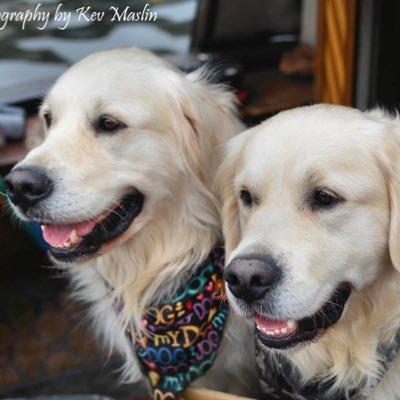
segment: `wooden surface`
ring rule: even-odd
[[[318,3],[319,8],[318,13],[318,29],[317,46],[315,91],[314,95],[316,102],[321,102],[335,104],[352,105],[353,101],[353,86],[354,64],[355,41],[356,29],[356,0],[320,0]]]
[[[249,93],[250,98],[247,104],[243,107],[242,114],[243,118],[252,117],[257,117],[275,113],[287,109],[299,106],[312,104],[313,100],[313,84],[311,80],[296,80],[288,78],[283,75],[276,70],[258,72],[249,74],[245,79],[243,85]]]
[[[236,396],[229,394],[206,389],[188,388],[183,394],[180,398],[180,400],[253,400],[253,399],[242,397]]]

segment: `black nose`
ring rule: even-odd
[[[224,272],[224,278],[232,294],[239,298],[244,300],[249,303],[263,297],[268,290],[279,280],[281,273],[279,268],[272,257],[264,256],[250,256],[246,258],[237,258],[232,260],[226,268]]]
[[[8,195],[11,202],[15,205],[20,207],[24,210],[35,205],[42,200],[48,197],[52,191],[53,185],[51,180],[43,170],[32,167],[25,167],[23,168],[18,168],[10,172],[4,179],[4,183],[8,191]]]

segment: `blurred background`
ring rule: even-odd
[[[396,20],[400,12],[400,2],[389,0],[165,0],[107,0],[85,1],[72,0],[62,3],[62,10],[71,14],[66,30],[58,29],[65,24],[55,22],[52,17],[61,3],[53,0],[0,1],[0,171],[2,177],[31,149],[40,144],[43,138],[43,126],[36,113],[42,97],[54,82],[69,66],[92,52],[110,48],[136,46],[146,48],[164,57],[187,73],[207,62],[213,72],[211,80],[229,85],[240,102],[240,113],[245,123],[250,126],[284,109],[320,102],[349,105],[365,109],[378,104],[394,111],[400,102],[400,58],[395,48],[400,35],[400,25]],[[119,356],[104,354],[85,322],[83,307],[69,299],[67,283],[59,272],[49,265],[39,226],[18,223],[8,212],[6,197],[2,197],[0,221],[0,398],[44,394],[100,394],[122,399],[139,397],[144,393],[143,386],[118,386],[115,370],[120,366]],[[44,24],[37,21],[27,22],[23,30],[21,21],[4,21],[8,13],[33,11],[38,7],[40,12],[50,12],[51,18],[44,30],[37,29]],[[140,21],[111,21],[113,13],[110,6],[136,14]],[[102,21],[88,22],[75,11],[81,7],[90,7],[90,12],[105,12]]]

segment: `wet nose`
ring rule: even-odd
[[[7,190],[10,201],[15,205],[21,207],[22,209],[26,209],[35,205],[49,196],[52,191],[53,187],[52,181],[44,171],[33,167],[16,168],[8,174],[4,179],[4,183]]]
[[[229,290],[231,291],[233,295],[249,303],[262,298],[271,287],[273,285],[279,280],[281,273],[279,268],[272,257],[264,256],[253,256],[246,258],[236,258],[231,261],[224,271],[224,278],[228,285]]]

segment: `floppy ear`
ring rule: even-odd
[[[390,208],[389,246],[390,258],[395,269],[400,272],[400,120],[398,116],[389,116],[381,110],[377,109],[367,114],[377,120],[386,124],[385,141],[384,146],[385,162],[386,166],[385,170],[387,178],[387,183],[389,196]]]
[[[185,117],[188,120],[197,136],[199,141],[208,141],[214,148],[245,129],[244,125],[240,122],[236,108],[237,101],[233,93],[226,87],[222,85],[212,84],[207,82],[206,77],[202,75],[202,71],[197,70],[185,76],[191,88],[182,94],[182,102],[181,106]]]
[[[216,165],[216,150],[219,145],[239,132],[244,130],[244,126],[239,120],[236,109],[236,101],[233,93],[222,86],[208,83],[202,75],[201,71],[196,71],[185,76],[175,88],[175,92],[178,96],[178,104],[177,117],[181,132],[180,137],[186,137],[184,141],[180,140],[184,157],[188,160],[190,168],[202,182],[209,185],[211,180],[215,173]]]
[[[222,230],[225,242],[225,251],[226,255],[225,259],[228,260],[232,252],[239,244],[241,236],[241,231],[239,217],[238,195],[235,190],[234,180],[237,172],[240,167],[239,164],[241,161],[241,152],[243,145],[243,141],[245,134],[242,133],[229,141],[221,148],[221,154],[220,159],[222,160],[217,170],[214,183],[215,189],[218,195],[221,206]]]
[[[185,115],[192,125],[195,131],[199,132],[211,130],[210,134],[215,144],[219,144],[245,129],[239,118],[237,111],[238,102],[233,92],[225,85],[209,83],[207,75],[207,68],[201,68],[186,75],[185,77],[194,93],[190,98],[184,96],[182,107]],[[186,91],[187,95],[191,91]]]
[[[363,113],[379,124],[375,128],[382,132],[383,144],[379,156],[384,167],[384,172],[386,176],[390,207],[390,216],[389,235],[388,242],[391,261],[395,269],[400,272],[400,120],[399,115],[390,115],[383,109],[378,107]]]
[[[400,170],[400,140],[397,139],[396,147],[390,149],[391,155],[391,164],[389,172],[388,186],[390,202],[390,218],[389,241],[389,250],[392,263],[396,270],[400,271]],[[392,159],[393,156],[395,160]]]

